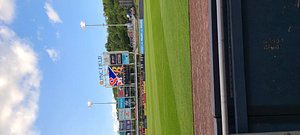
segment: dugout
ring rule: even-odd
[[[223,6],[225,59],[226,83],[226,87],[228,103],[228,125],[230,134],[245,133],[280,132],[284,134],[290,131],[300,131],[300,18],[300,1],[280,0],[230,0],[224,1]],[[213,71],[213,113],[215,124],[215,133],[220,135],[222,126],[221,119],[219,80],[218,45],[217,33],[216,0],[211,0],[210,5],[211,39]]]

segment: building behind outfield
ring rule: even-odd
[[[124,8],[130,8],[134,5],[133,0],[119,0],[119,5]]]

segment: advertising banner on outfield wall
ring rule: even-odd
[[[130,108],[131,106],[131,102],[130,98],[126,98],[120,97],[118,99],[118,108]]]
[[[140,19],[140,26],[139,24],[140,28],[139,27],[140,31],[140,50],[141,56],[140,54],[141,68],[141,76],[142,80],[146,81],[145,80],[146,76],[145,75],[145,54],[144,47],[145,49],[144,38],[144,20],[142,19]]]
[[[131,109],[130,108],[126,108],[124,109],[118,109],[119,113],[118,111],[119,115],[119,120],[131,120]]]
[[[124,85],[123,82],[122,78],[123,80],[122,73],[123,75],[122,70],[124,68],[120,67],[108,67],[109,75],[109,85],[112,86],[120,86]]]
[[[118,98],[118,108],[125,108],[125,98]]]
[[[144,20],[142,19],[140,19],[140,29],[139,27],[140,33],[140,53],[143,54],[144,54]]]
[[[120,133],[119,131],[120,135],[134,135],[130,132],[132,131],[120,131]]]
[[[122,88],[118,88],[118,97],[124,97],[124,89]]]
[[[108,67],[109,75],[109,85],[112,86],[123,86],[125,84],[130,84],[130,69],[128,65],[113,65],[115,66],[110,66]]]
[[[130,108],[131,104],[131,103],[130,100],[131,102],[130,98],[125,98],[125,108]]]
[[[130,88],[127,87],[123,89],[125,89],[124,93],[125,91],[125,95],[123,96],[128,97],[132,96],[131,95],[130,92]]]
[[[120,120],[125,120],[125,109],[118,109],[119,119]]]
[[[126,130],[126,121],[119,121],[119,130]]]
[[[109,54],[110,58],[110,65],[128,65],[129,63],[129,54],[128,52],[125,52],[121,53]]]
[[[131,89],[128,87],[119,87],[118,90],[118,97],[130,97],[131,95]]]
[[[129,53],[127,52],[123,52],[122,55],[122,64],[124,65],[128,65],[129,63]]]
[[[119,129],[122,130],[131,130],[132,128],[132,124],[131,120],[125,120],[123,121],[119,121]]]
[[[129,63],[129,52],[127,51],[113,51],[111,52],[105,52],[103,53],[104,63],[106,65],[128,65]]]
[[[125,110],[125,119],[123,120],[131,120],[131,110],[132,109],[128,108],[123,110]]]
[[[131,130],[132,128],[131,120],[126,120],[126,130]]]
[[[129,65],[123,65],[123,73],[124,71],[123,78],[123,83],[126,84],[130,84],[131,83],[130,76],[130,69]]]

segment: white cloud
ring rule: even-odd
[[[59,58],[59,52],[56,50],[52,48],[50,49],[46,49],[46,53],[47,52],[50,59],[54,62],[56,62]]]
[[[56,11],[55,11],[50,3],[46,2],[44,8],[46,9],[46,13],[51,23],[62,23],[62,21]]]
[[[15,0],[0,0],[0,21],[2,21],[8,24],[12,22],[14,18],[15,6]]]
[[[115,133],[115,135],[117,135],[119,130],[119,123],[117,117],[117,113],[116,104],[112,104],[112,110],[113,124],[113,130]],[[111,102],[116,102],[114,98],[113,97],[113,101]]]
[[[40,72],[38,68],[38,61],[37,56],[28,43],[19,38],[14,32],[7,27],[3,26],[0,26],[0,94],[0,135],[39,135],[38,131],[34,128],[34,123],[37,117],[39,96],[39,90],[41,78]]]

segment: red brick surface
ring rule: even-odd
[[[194,135],[214,135],[214,128],[212,111],[211,86],[211,68],[210,55],[211,57],[210,50],[209,24],[208,7],[208,0],[189,0],[190,23],[191,47],[192,74],[193,82],[193,100],[194,122]]]

